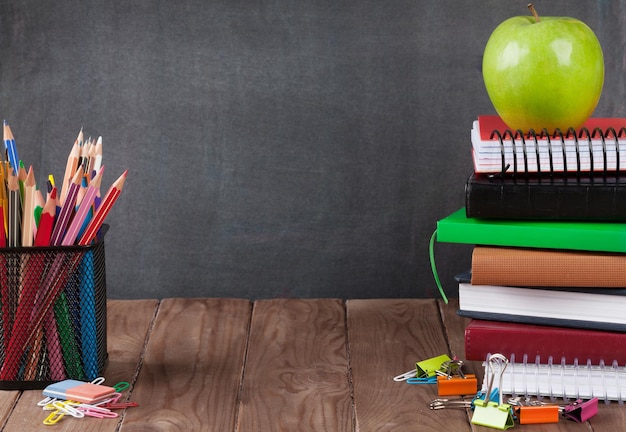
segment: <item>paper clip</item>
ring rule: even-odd
[[[432,377],[437,375],[437,371],[441,370],[443,364],[452,360],[448,355],[444,354],[439,356],[427,359],[416,363],[416,376],[419,378],[428,377]]]
[[[77,409],[83,412],[85,416],[93,417],[98,418],[117,418],[118,414],[110,410],[110,409],[99,406],[92,405],[86,404],[81,404],[77,406]]]
[[[463,361],[455,359],[442,364],[442,370],[437,371],[437,375],[438,396],[444,396],[463,395],[476,394],[478,385],[476,376],[472,374],[465,375],[462,371]]]
[[[474,413],[471,420],[472,424],[480,425],[497,429],[505,430],[514,426],[514,422],[512,414],[512,407],[508,404],[504,404],[502,400],[502,377],[508,363],[508,359],[501,354],[494,354],[489,357],[488,363],[489,367],[486,379],[488,384],[485,399],[478,399],[474,400]],[[498,402],[491,401],[491,395],[496,373],[495,366],[499,368]]]
[[[105,378],[103,377],[98,377],[91,381],[91,384],[100,385],[105,382]]]
[[[135,402],[110,402],[102,405],[100,405],[104,408],[113,409],[123,409],[131,407],[137,407],[139,403]]]
[[[417,370],[416,369],[412,369],[412,370],[396,376],[392,379],[397,382],[405,381],[411,378],[415,378],[417,374]]]
[[[75,418],[83,418],[85,414],[73,406],[78,405],[70,401],[56,401],[52,403],[52,406],[58,410],[58,411],[71,416]]]
[[[408,378],[405,383],[412,384],[435,384],[437,383],[437,379],[436,375],[431,377],[424,377],[420,378],[416,377]]]
[[[531,424],[558,423],[560,408],[557,404],[544,403],[539,401],[529,401],[525,404],[521,402],[520,397],[508,399],[507,403],[513,407],[514,414],[520,424]]]
[[[576,422],[581,423],[586,421],[598,413],[598,399],[599,398],[595,397],[587,401],[583,401],[579,399],[564,407],[563,412],[563,416]]]
[[[46,397],[38,402],[37,401],[37,406],[44,407],[51,404],[56,401],[58,400],[58,399],[51,397]]]
[[[114,385],[113,387],[116,391],[120,393],[129,388],[130,386],[131,385],[127,382],[123,381]]]
[[[43,421],[44,426],[45,425],[54,425],[60,421],[65,415],[64,413],[58,410],[51,412]]]

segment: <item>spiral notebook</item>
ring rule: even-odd
[[[474,121],[471,133],[474,172],[495,174],[564,173],[578,175],[585,173],[599,173],[618,172],[626,169],[626,118],[590,118],[579,130],[549,130],[522,132],[510,130],[498,116],[480,116]]]
[[[590,399],[596,397],[601,400],[623,402],[626,398],[626,368],[610,360],[598,364],[573,362],[569,364],[550,357],[542,361],[541,357],[530,358],[526,356],[520,359],[510,356],[508,364],[502,373],[501,389],[503,394],[528,397],[532,396],[569,399]],[[486,391],[487,383],[483,382],[482,390]],[[487,361],[483,365],[487,377]]]

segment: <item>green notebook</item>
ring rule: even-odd
[[[436,239],[440,242],[502,246],[581,250],[611,252],[626,252],[626,223],[560,221],[496,220],[472,218],[466,217],[465,209],[463,208],[437,222]]]

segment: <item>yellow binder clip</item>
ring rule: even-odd
[[[501,354],[494,354],[489,357],[488,364],[488,375],[486,378],[488,385],[486,395],[484,400],[478,399],[474,401],[475,409],[471,421],[472,424],[503,430],[513,427],[514,423],[511,405],[503,403],[502,396],[502,377],[508,363],[508,359]],[[499,373],[498,402],[491,401],[490,397],[496,373]]]
[[[437,379],[438,395],[441,396],[465,395],[474,394],[477,392],[477,377],[473,374],[464,374],[462,371],[463,361],[455,359],[443,363],[441,370],[437,371]]]
[[[418,378],[435,377],[438,371],[442,370],[442,365],[447,362],[451,362],[451,358],[448,355],[444,354],[439,356],[427,359],[416,363],[416,375]]]

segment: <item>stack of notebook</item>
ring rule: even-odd
[[[466,360],[484,360],[489,353],[501,353],[522,364],[547,365],[557,364],[564,368],[584,368],[590,374],[592,369],[610,367],[615,377],[617,368],[625,369],[626,359],[626,119],[590,119],[580,130],[546,131],[524,134],[508,130],[497,116],[482,116],[475,122],[472,132],[472,154],[475,168],[466,182],[466,207],[437,222],[437,241],[443,242],[474,244],[471,271],[459,276],[459,315],[471,318],[465,332]],[[621,386],[614,387],[618,390],[603,398],[622,400]],[[524,371],[526,367],[512,367],[513,371]],[[626,399],[626,375],[623,386]]]

